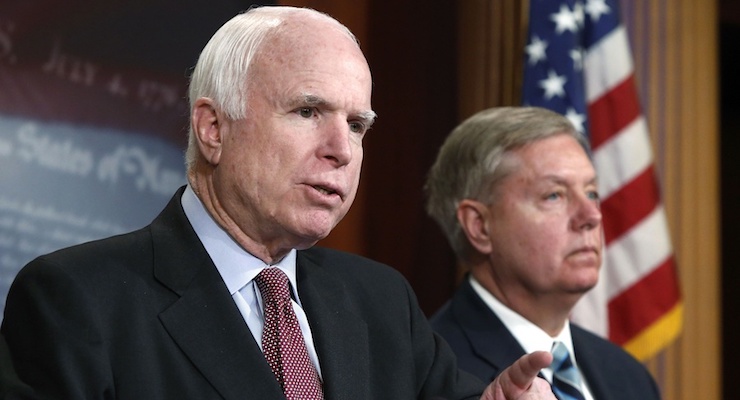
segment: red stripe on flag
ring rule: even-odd
[[[603,226],[605,237],[605,242],[608,246],[612,241],[619,238],[651,213],[659,203],[660,195],[652,164],[640,174],[611,195],[602,202],[601,207],[603,217]]]
[[[591,146],[594,151],[611,138],[640,116],[641,112],[639,105],[634,79],[634,75],[630,75],[629,77],[599,98],[589,104],[588,108]]]
[[[641,279],[628,289],[611,299],[608,306],[609,324],[609,339],[619,345],[623,345],[663,316],[680,301],[680,294],[675,273],[675,260],[671,255],[665,262]]]

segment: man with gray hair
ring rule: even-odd
[[[478,399],[553,399],[546,383],[535,375],[552,358],[545,352],[523,357],[485,390],[485,384],[457,368],[453,352],[430,328],[407,281],[395,269],[358,256],[313,246],[328,234],[348,211],[358,188],[363,151],[362,140],[376,117],[370,105],[372,82],[369,67],[352,32],[331,17],[313,10],[288,7],[257,7],[233,18],[217,31],[202,51],[192,76],[190,88],[191,121],[187,163],[188,185],[180,189],[157,218],[141,230],[57,251],[31,261],[17,276],[8,297],[0,344],[0,393],[31,388],[32,398],[74,400],[97,399],[141,400],[228,399]]]
[[[643,366],[619,347],[569,322],[569,316],[576,302],[597,283],[602,257],[602,222],[595,170],[589,157],[588,143],[564,116],[542,108],[530,107],[504,107],[485,110],[470,117],[453,130],[442,146],[426,181],[427,211],[441,226],[467,274],[452,299],[431,318],[432,327],[446,339],[458,356],[460,367],[484,380],[491,380],[521,355],[538,351],[553,351],[553,364],[540,372],[550,383],[558,399],[660,399],[659,392],[653,379]]]

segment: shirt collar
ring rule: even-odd
[[[552,337],[539,327],[502,303],[483,287],[471,274],[469,277],[469,281],[474,290],[484,302],[499,318],[502,322],[524,349],[526,353],[530,353],[534,351],[544,351],[551,352],[554,341],[563,341],[570,352],[570,354],[574,354],[570,325],[569,321],[566,321],[562,330],[556,337]]]
[[[232,296],[239,290],[254,279],[259,272],[268,265],[242,248],[224,229],[220,227],[207,211],[202,203],[188,184],[181,198],[183,209],[192,226],[219,272]],[[296,266],[296,250],[292,249],[281,261],[273,265],[282,269],[287,275],[294,293],[294,297],[297,298]]]

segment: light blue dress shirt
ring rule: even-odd
[[[187,217],[199,238],[219,272],[253,336],[257,344],[262,348],[261,341],[264,323],[262,299],[257,286],[253,280],[268,265],[245,250],[226,233],[213,219],[188,184],[182,196],[181,203]],[[310,359],[321,377],[321,372],[311,332],[306,315],[302,308],[298,294],[296,278],[296,250],[294,249],[274,266],[280,268],[287,276],[290,282],[293,299],[292,304],[305,340]]]

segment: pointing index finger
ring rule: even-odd
[[[534,379],[536,378],[540,370],[549,366],[552,361],[552,357],[551,353],[543,351],[536,351],[522,357],[513,364],[510,369],[509,379],[513,385],[521,389],[525,389],[529,387]]]

